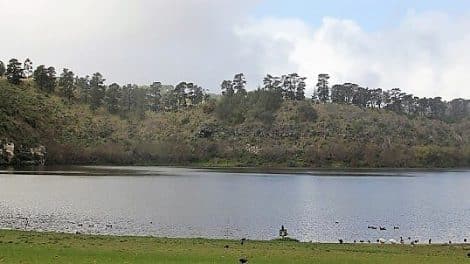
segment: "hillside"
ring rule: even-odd
[[[330,103],[320,104],[309,101],[283,101],[272,113],[271,122],[261,122],[259,118],[245,118],[240,122],[230,122],[216,113],[220,98],[208,100],[204,103],[173,111],[147,111],[142,115],[125,115],[111,114],[103,106],[92,112],[89,106],[78,102],[70,102],[62,97],[40,91],[31,80],[17,86],[0,79],[0,139],[14,142],[16,146],[33,147],[43,145],[47,148],[46,164],[158,164],[212,166],[343,167],[461,167],[470,165],[470,120],[465,118],[457,122],[448,122],[421,117],[412,117],[385,110]]]

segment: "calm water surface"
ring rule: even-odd
[[[313,171],[265,173],[257,172],[236,172],[158,167],[75,167],[61,170],[37,171],[0,171],[0,228],[24,229],[28,217],[28,230],[79,232],[97,234],[142,235],[180,237],[190,237],[272,239],[277,236],[280,225],[284,225],[288,230],[290,236],[305,241],[334,242],[341,238],[347,241],[358,240],[395,239],[411,237],[423,241],[431,238],[435,241],[463,241],[464,236],[470,238],[470,171],[376,171],[355,172]],[[386,231],[367,229],[369,225],[387,227]]]

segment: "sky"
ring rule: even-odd
[[[393,1],[347,0],[314,1],[306,0],[91,0],[0,0],[0,17],[2,25],[2,36],[0,40],[0,60],[6,61],[10,58],[24,59],[28,57],[37,65],[42,64],[54,66],[58,69],[69,68],[79,75],[101,72],[108,82],[149,84],[155,81],[172,84],[182,81],[194,82],[213,92],[218,92],[221,81],[232,78],[235,73],[245,72],[250,90],[262,85],[262,78],[267,74],[280,75],[295,72],[308,78],[308,95],[313,91],[318,73],[329,73],[331,83],[355,82],[365,87],[387,89],[398,88],[421,97],[440,96],[447,100],[460,97],[470,98],[470,73],[470,51],[470,1],[464,0],[397,0]]]

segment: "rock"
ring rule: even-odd
[[[15,156],[15,144],[12,142],[7,142],[6,140],[2,141],[0,139],[0,164],[11,164]]]
[[[30,148],[30,152],[36,164],[41,166],[45,165],[47,151],[46,153],[46,147],[42,145],[39,146],[34,148]]]

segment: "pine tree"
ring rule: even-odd
[[[7,80],[11,83],[17,85],[21,84],[22,79],[24,78],[22,64],[16,59],[12,59],[9,61],[9,65],[8,63],[6,71]]]
[[[59,85],[61,93],[61,95],[68,99],[69,102],[73,99],[75,95],[76,87],[74,81],[74,73],[68,69],[64,68],[62,73],[59,79]]]

